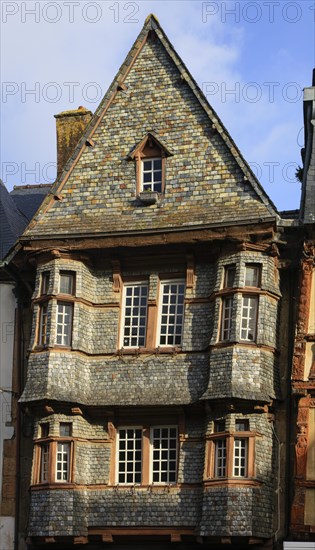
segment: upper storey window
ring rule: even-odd
[[[162,193],[162,158],[156,157],[154,158],[145,158],[142,162],[141,167],[142,167],[141,190],[146,191],[154,191],[158,193]]]
[[[251,265],[246,265],[245,270],[245,286],[248,287],[256,287],[256,288],[260,286],[260,268],[259,266]]]
[[[122,337],[121,347],[144,347],[146,342],[147,307],[148,295],[148,285],[145,283],[124,284],[124,292],[123,297],[124,307],[123,311],[124,319],[123,323],[124,327]]]
[[[160,321],[159,322],[159,337],[158,346],[177,346],[181,345],[184,319],[185,280],[175,280],[161,283]]]
[[[60,279],[59,292],[62,294],[74,295],[74,288],[75,278],[73,273],[69,272],[60,272]]]
[[[234,285],[236,272],[236,268],[235,265],[228,265],[230,266],[226,266],[224,273],[224,288],[232,288]]]
[[[39,308],[38,327],[37,336],[37,344],[40,346],[46,346],[47,342],[47,332],[48,310],[48,298],[47,296],[49,287],[50,275],[50,271],[46,271],[41,274],[40,290],[41,298],[42,303]],[[43,298],[46,301],[42,301],[42,296]]]
[[[50,277],[50,273],[47,271],[45,272],[43,272],[41,278],[41,295],[45,295],[48,293]]]

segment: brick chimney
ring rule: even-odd
[[[65,111],[55,115],[56,121],[57,145],[57,177],[59,176],[67,161],[73,152],[84,130],[92,117],[93,113],[81,105],[78,109],[74,110]]]

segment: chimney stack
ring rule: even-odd
[[[57,178],[58,178],[63,168],[73,152],[87,125],[90,121],[93,115],[93,113],[81,105],[77,110],[65,111],[55,115],[56,121],[57,143]]]

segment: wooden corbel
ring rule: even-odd
[[[193,288],[194,284],[195,264],[195,262],[193,254],[187,254],[186,257],[187,266],[186,271],[186,288]]]
[[[113,278],[113,291],[116,292],[120,292],[122,286],[121,271],[120,261],[116,259],[112,260]]]
[[[83,416],[83,414],[82,410],[78,407],[74,407],[71,409],[71,413],[75,415],[78,415]]]

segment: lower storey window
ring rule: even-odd
[[[177,459],[177,427],[157,427],[151,429],[152,468],[152,483],[176,483]]]
[[[142,428],[127,428],[119,430],[118,455],[118,483],[125,484],[130,484],[141,483],[142,455]]]
[[[72,322],[73,304],[69,304],[61,302],[58,302],[57,307],[57,345],[71,346],[72,328]]]
[[[35,453],[36,461],[34,471],[35,483],[64,483],[72,481],[72,474],[71,467],[73,460],[73,442],[70,437],[72,434],[72,427],[71,423],[60,423],[59,428],[59,440],[52,440],[49,434],[49,424],[45,423],[41,425],[40,436],[40,440],[35,447]]]
[[[219,439],[215,441],[215,459],[214,476],[219,478],[224,477],[248,477],[247,466],[248,444],[248,438],[240,438],[230,437],[225,439]]]
[[[135,427],[120,428],[118,431],[117,454],[117,475],[116,479],[118,484],[137,484],[154,483],[158,484],[171,483],[176,483],[177,475],[178,441],[178,431],[177,426],[152,426],[151,428]]]
[[[70,452],[70,443],[58,443],[57,446],[56,472],[56,481],[69,481],[69,474]]]
[[[240,336],[241,340],[250,341],[255,341],[256,337],[257,314],[258,308],[258,296],[248,296],[244,295],[242,298],[242,306],[241,325],[241,329]]]
[[[254,452],[255,434],[249,431],[249,425],[248,420],[235,421],[235,432],[232,433],[224,431],[226,427],[218,424],[215,428],[215,433],[211,434],[208,473],[208,477],[216,479],[225,478],[246,478],[254,476]]]

